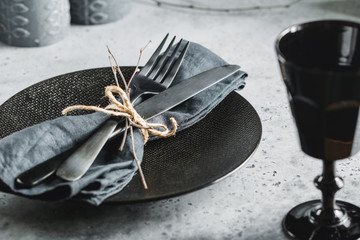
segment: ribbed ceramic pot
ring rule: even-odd
[[[102,24],[116,21],[122,18],[130,11],[131,7],[131,0],[70,0],[71,10],[71,22],[75,24],[88,25]]]
[[[37,47],[52,44],[64,38],[70,25],[70,21],[69,4],[68,0],[0,0],[0,40],[5,43],[13,46],[30,47]]]

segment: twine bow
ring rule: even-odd
[[[127,93],[121,88],[117,86],[107,86],[105,89],[105,95],[109,98],[110,104],[104,108],[96,106],[78,105],[69,106],[62,111],[62,114],[65,115],[69,112],[76,110],[86,110],[93,111],[102,112],[106,114],[118,117],[124,117],[128,119],[131,125],[140,128],[144,139],[144,145],[148,140],[150,134],[164,138],[169,137],[175,135],[177,128],[177,121],[173,118],[169,118],[174,128],[170,131],[166,125],[157,123],[148,123],[144,118],[139,115],[131,102]],[[114,93],[119,94],[122,100],[122,103],[115,98]],[[162,129],[162,131],[158,129]]]

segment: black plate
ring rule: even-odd
[[[253,107],[241,96],[237,92],[233,92],[223,101],[205,118],[190,128],[177,133],[175,137],[153,141],[146,145],[144,158],[142,166],[149,187],[148,191],[143,189],[139,176],[137,174],[125,189],[107,200],[114,202],[127,202],[144,201],[165,198],[193,191],[218,181],[236,170],[246,162],[256,149],[260,141],[262,129],[260,119]],[[111,68],[98,68],[61,75],[38,83],[16,94],[0,106],[0,139],[14,132],[46,120],[61,116],[61,110],[67,106],[77,104],[106,104],[106,100],[103,96],[105,85],[114,84]],[[127,79],[133,71],[134,67],[123,67],[122,69]]]

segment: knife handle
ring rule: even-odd
[[[28,188],[34,186],[38,184],[49,177],[54,173],[61,163],[65,157],[66,157],[71,153],[67,152],[66,152],[44,162],[24,172],[18,176],[15,180],[15,184],[20,187],[23,188]]]

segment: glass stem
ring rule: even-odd
[[[321,224],[335,224],[342,220],[346,213],[342,212],[336,203],[335,198],[335,193],[343,187],[343,180],[339,177],[335,177],[335,162],[331,161],[323,160],[323,174],[315,178],[314,182],[316,187],[321,190],[322,194],[322,205],[321,209],[316,212],[315,215],[316,220]]]
[[[322,208],[323,212],[333,212],[334,209],[338,208],[336,205],[335,200],[335,196],[336,192],[340,189],[336,184],[335,179],[335,162],[333,161],[323,161],[323,182],[324,182],[326,186],[322,190],[321,188],[322,194]]]

